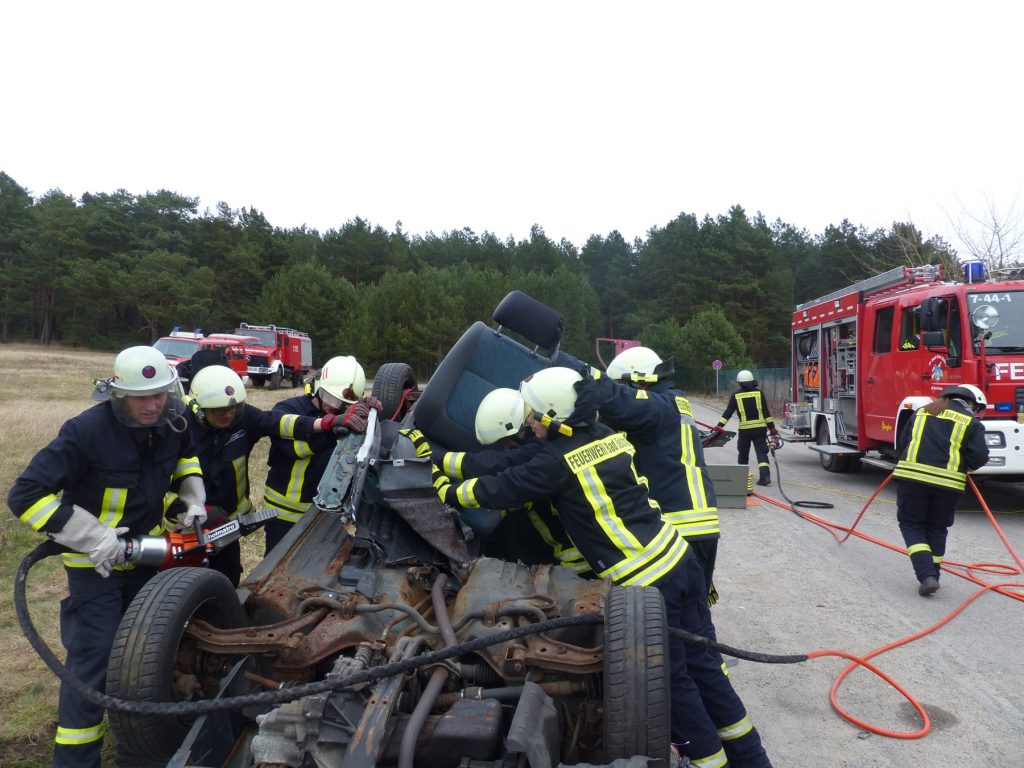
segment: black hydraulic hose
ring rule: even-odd
[[[398,768],[413,768],[417,741],[425,723],[448,677],[448,668],[439,665],[432,673],[408,720],[401,740],[398,764]],[[453,630],[444,597],[444,588],[447,583],[447,575],[442,573],[435,580],[431,590],[431,599],[442,639],[446,647],[451,648],[458,645],[457,638]]]
[[[792,509],[797,515],[795,507],[801,507],[811,509],[832,509],[834,505],[827,502],[799,500],[795,501],[788,497],[783,488],[779,466],[775,448],[771,448],[770,453],[775,466],[775,470],[779,492],[790,505]]]
[[[26,595],[27,575],[32,566],[41,560],[67,550],[48,539],[33,549],[21,562],[15,576],[13,600],[18,621],[24,635],[32,647],[54,674],[87,701],[110,711],[149,715],[193,716],[218,711],[236,710],[254,706],[280,705],[307,696],[339,690],[405,673],[452,658],[523,637],[566,627],[602,624],[604,618],[596,613],[557,618],[509,629],[415,657],[364,670],[342,678],[329,678],[275,690],[223,698],[181,702],[154,702],[119,699],[93,689],[67,670],[37,632],[29,616]],[[699,643],[730,656],[767,663],[797,663],[808,660],[807,655],[791,656],[773,656],[742,651],[681,630],[671,629],[687,642]]]

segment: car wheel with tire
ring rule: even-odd
[[[245,614],[229,579],[219,572],[205,568],[181,567],[163,571],[143,586],[128,608],[116,633],[108,664],[106,693],[117,698],[145,701],[186,701],[214,697],[223,678],[237,659],[203,651],[185,631],[194,620],[201,620],[219,628],[236,628],[246,625]],[[143,765],[158,762],[162,765],[171,758],[188,733],[194,718],[163,715],[146,715],[110,711],[109,720],[124,764]]]
[[[623,587],[613,586],[608,593],[605,605],[605,624],[603,700],[604,761],[609,762],[638,755],[662,759],[668,766],[671,734],[671,709],[668,629],[663,597],[655,587]]]
[[[410,409],[412,404],[410,394],[416,391],[418,386],[413,369],[406,363],[386,363],[381,365],[373,379],[372,394],[382,402],[381,418],[400,421]]]

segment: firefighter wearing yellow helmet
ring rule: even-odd
[[[329,432],[334,416],[328,420],[312,415],[283,414],[265,411],[247,402],[247,390],[240,376],[225,365],[215,364],[199,368],[190,383],[188,422],[202,469],[207,501],[211,516],[210,525],[216,525],[253,511],[249,471],[249,459],[256,444],[264,437],[288,442],[308,444],[319,432]],[[240,541],[235,541],[222,548],[210,560],[211,567],[225,575],[237,588],[242,572]],[[173,504],[168,514],[173,515],[175,510]]]
[[[625,436],[598,422],[591,401],[576,389],[584,377],[570,368],[554,367],[537,372],[522,382],[519,390],[529,410],[527,420],[542,446],[531,459],[493,475],[477,477],[455,484],[438,479],[438,495],[446,504],[468,508],[513,508],[535,499],[549,499],[567,532],[597,576],[621,585],[658,587],[665,599],[668,625],[714,638],[702,568],[683,537],[662,517],[660,508],[650,497],[633,464],[635,450]],[[695,764],[724,765],[727,761],[740,765],[771,768],[757,733],[724,672],[720,655],[703,647],[686,645],[675,637],[670,640],[672,739]]]

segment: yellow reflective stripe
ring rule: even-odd
[[[697,768],[722,768],[728,764],[724,748],[709,756],[701,758],[691,758],[689,764]]]
[[[896,478],[907,479],[960,491],[964,490],[966,486],[966,473],[953,472],[931,465],[902,460],[897,465],[893,473]]]
[[[72,553],[68,552],[61,555],[63,563],[66,567],[73,568],[91,568],[95,565],[88,556],[80,553]]]
[[[235,510],[226,510],[233,516],[237,514],[244,514],[250,510],[252,506],[247,494],[248,468],[248,459],[247,455],[243,455],[231,461],[234,472],[237,504]]]
[[[292,522],[297,522],[308,508],[309,505],[303,503],[297,499],[290,498],[271,488],[266,487],[264,493],[264,505],[277,510],[277,517]]]
[[[654,562],[649,566],[628,579],[618,582],[625,586],[649,586],[661,580],[681,561],[689,546],[681,535],[677,541],[664,556]]]
[[[720,520],[717,514],[712,515],[696,512],[669,512],[662,515],[664,519],[674,526],[679,533],[685,537],[692,537],[704,535],[720,534]]]
[[[728,741],[740,738],[750,732],[753,727],[748,715],[744,716],[741,720],[731,725],[723,727],[718,729],[718,733],[722,741]]]
[[[640,400],[645,400],[649,399],[648,391],[641,389],[636,389],[635,392],[635,399]]]
[[[933,557],[932,559],[934,564],[938,565],[942,563],[944,555],[934,555],[933,553]]]
[[[106,526],[112,528],[116,527],[123,517],[128,492],[127,488],[115,488],[109,487],[104,490],[101,509],[98,517],[101,523]]]
[[[41,498],[29,507],[19,518],[23,522],[29,524],[33,530],[39,531],[45,524],[60,506],[60,501],[54,493]]]
[[[534,528],[541,537],[544,542],[553,549],[555,555],[561,559],[563,550],[560,544],[556,541],[549,528],[533,507],[530,504],[526,509],[527,516]]]
[[[480,505],[475,496],[473,490],[477,482],[477,478],[473,478],[460,484],[456,488],[456,496],[461,506],[468,508],[478,508]]]
[[[682,415],[693,417],[693,413],[692,408],[687,398],[682,396],[675,396],[674,400],[678,411]]]
[[[294,438],[295,432],[295,428],[299,418],[298,414],[285,414],[279,419],[278,430],[280,437],[290,440]]]
[[[86,728],[68,728],[57,725],[55,739],[55,743],[63,745],[79,745],[94,742],[99,740],[103,737],[104,729],[103,721],[94,726]]]
[[[193,456],[180,458],[172,475],[172,479],[176,481],[191,475],[201,475],[202,473],[200,464],[198,458]]]
[[[460,480],[464,479],[462,467],[463,461],[467,453],[463,452],[448,452],[444,454],[442,461],[442,467],[445,474],[452,478]]]
[[[685,542],[674,530],[670,524],[664,523],[659,532],[645,548],[631,533],[629,536],[634,545],[631,549],[619,547],[625,557],[617,563],[597,574],[602,578],[610,578],[614,581],[643,567],[665,554],[666,548],[676,543],[680,543],[684,552],[687,546]]]
[[[762,408],[761,391],[748,392],[738,393],[736,395],[738,409],[739,425],[741,429],[763,427],[768,426]],[[744,401],[750,401],[754,404],[755,417],[751,418],[747,418],[747,413],[743,406]]]
[[[576,475],[586,496],[594,512],[595,519],[609,540],[626,557],[644,548],[642,544],[622,522],[597,472],[592,467]]]
[[[909,546],[907,550],[909,556],[920,552],[932,552],[930,545],[926,543],[918,543]]]
[[[314,452],[309,443],[301,440],[294,440],[292,443],[296,457],[300,458],[307,458],[313,455]]]

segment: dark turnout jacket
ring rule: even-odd
[[[935,416],[922,409],[917,410],[912,420],[900,433],[898,446],[900,457],[893,474],[895,478],[961,492],[965,489],[967,473],[986,465],[990,453],[985,441],[985,430],[981,422],[960,402],[952,401],[950,406]]]

